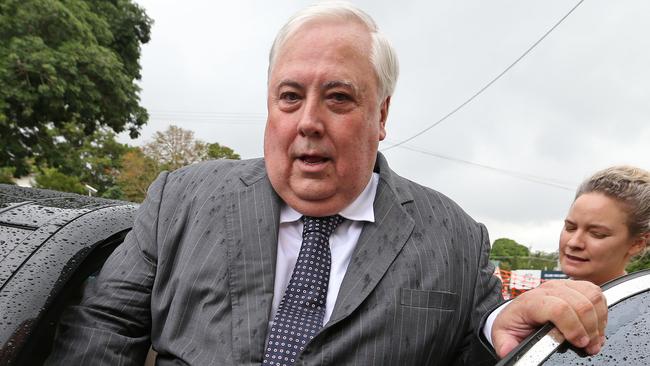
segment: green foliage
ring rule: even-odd
[[[494,241],[490,254],[490,259],[499,262],[499,267],[506,270],[527,269],[532,269],[549,270],[556,267],[558,256],[558,252],[548,253],[542,251],[538,251],[531,253],[527,247],[511,239],[505,238],[501,238]]]
[[[501,238],[494,241],[490,255],[490,259],[500,261],[500,268],[507,270],[519,269],[523,268],[523,261],[521,257],[528,257],[529,253],[529,249],[523,245],[522,245],[511,239],[505,238]]]
[[[86,190],[83,184],[79,180],[79,179],[73,176],[69,176],[60,172],[55,168],[45,168],[35,176],[35,187],[49,189],[66,192],[85,194]]]
[[[123,194],[123,198],[129,201],[136,202],[142,202],[145,198],[148,187],[163,169],[157,162],[143,153],[142,150],[136,148],[128,151],[121,157],[121,169],[117,179],[119,187]]]
[[[650,269],[650,250],[646,249],[643,255],[639,256],[635,258],[630,262],[626,268],[626,272],[630,273],[638,271],[645,269]]]
[[[240,155],[234,152],[234,150],[224,145],[221,145],[217,142],[208,144],[208,149],[207,154],[209,159],[228,159],[239,160],[241,159]]]
[[[66,129],[68,124],[73,124],[87,136],[104,126],[118,133],[127,129],[132,137],[136,137],[140,128],[149,119],[146,111],[139,104],[139,88],[135,82],[140,76],[139,57],[141,44],[149,41],[151,21],[140,7],[129,0],[3,0],[0,5],[0,107],[0,166],[14,166],[18,175],[25,175],[29,169],[28,157],[34,156],[47,161],[49,152],[44,148],[54,145],[59,136],[52,132]]]
[[[559,254],[558,252],[547,253],[542,251],[538,251],[531,253],[527,260],[527,264],[526,269],[552,270],[556,268],[558,264]]]
[[[159,131],[154,133],[153,140],[143,147],[144,154],[158,163],[163,170],[174,170],[187,165],[197,162],[210,159],[240,159],[240,155],[236,153],[230,148],[224,145],[217,143],[207,143],[194,137],[194,131],[184,129],[171,124],[165,131]]]
[[[125,196],[123,191],[120,186],[115,185],[110,187],[102,194],[101,193],[101,197],[111,199],[124,200]]]
[[[47,155],[38,157],[36,161],[39,166],[50,166],[67,175],[76,177],[82,182],[89,185],[98,190],[97,195],[102,196],[107,190],[116,185],[116,177],[120,168],[121,156],[130,149],[127,145],[119,143],[115,140],[115,133],[105,127],[101,127],[88,136],[78,125],[71,123],[65,123],[60,128],[48,127],[46,133],[52,137],[47,144],[43,144],[41,148]]]
[[[516,256],[527,256],[530,254],[529,250],[526,246],[522,245],[511,239],[505,238],[501,238],[494,241],[491,251],[491,256],[505,256],[509,257]]]
[[[13,180],[13,176],[15,172],[15,168],[11,167],[0,167],[0,183],[5,184],[15,184]]]

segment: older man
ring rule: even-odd
[[[151,187],[130,234],[105,265],[95,282],[89,286],[82,304],[71,309],[62,320],[51,364],[141,365],[150,343],[158,353],[158,364],[217,365],[371,365],[472,364],[495,361],[478,343],[482,317],[500,303],[499,284],[488,261],[489,243],[486,231],[446,197],[392,173],[377,144],[386,136],[385,126],[397,73],[397,57],[370,17],[350,5],[324,3],[306,9],[294,16],[280,32],[271,51],[268,86],[268,111],[263,160],[206,162],[161,175]],[[553,320],[571,342],[595,354],[601,345],[607,307],[597,287],[584,282],[559,282],[531,291],[501,309],[481,332],[487,333],[499,355],[504,355],[537,326]]]

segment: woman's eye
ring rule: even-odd
[[[597,232],[591,232],[591,234],[594,238],[601,239],[605,238],[607,235],[603,233]]]

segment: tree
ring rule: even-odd
[[[531,253],[529,248],[511,239],[505,238],[499,238],[493,243],[490,255],[490,259],[499,261],[499,267],[506,270],[527,269],[536,269],[543,270],[552,269],[556,267],[558,259],[558,252],[548,253],[541,251],[536,251]]]
[[[166,170],[174,170],[189,164],[207,159],[207,145],[202,141],[195,139],[193,131],[183,129],[174,125],[171,125],[163,132],[158,131],[154,133],[153,140],[145,145],[143,148],[144,153],[159,164]]]
[[[502,269],[511,270],[522,268],[522,257],[528,257],[530,252],[526,246],[522,245],[511,239],[505,238],[501,238],[494,241],[490,254],[490,259],[496,260],[500,261],[500,266]]]
[[[116,177],[120,168],[121,156],[130,148],[125,144],[121,144],[115,140],[115,133],[107,127],[100,127],[90,135],[86,135],[80,127],[73,123],[65,123],[59,128],[50,127],[45,132],[53,137],[46,146],[42,146],[43,150],[48,152],[46,156],[40,156],[35,159],[38,166],[46,166],[55,168],[60,172],[67,175],[76,177],[82,182],[89,185],[98,190],[97,195],[102,196],[107,190],[116,185]]]
[[[207,154],[208,158],[213,159],[229,159],[238,160],[240,159],[240,155],[234,152],[234,150],[226,146],[223,146],[216,142],[208,144],[208,149]]]
[[[207,143],[194,137],[194,131],[184,129],[171,124],[165,131],[159,131],[154,133],[152,141],[144,145],[143,150],[145,155],[157,162],[165,170],[174,170],[186,165],[205,160],[212,159],[240,159],[240,155],[236,153],[230,148],[224,145],[217,143]]]
[[[154,160],[148,157],[138,148],[134,148],[122,155],[121,162],[121,170],[117,178],[117,182],[123,194],[125,199],[135,202],[142,202],[146,195],[147,189],[162,169]]]
[[[11,167],[0,167],[0,184],[15,184],[12,178],[14,174],[15,168]]]
[[[35,187],[55,190],[59,191],[83,194],[87,191],[77,177],[66,175],[60,172],[55,168],[45,168],[35,175]]]
[[[532,269],[548,270],[552,270],[556,268],[558,263],[559,255],[557,251],[549,253],[542,251],[536,251],[531,253],[528,259],[527,264],[527,268]]]
[[[650,269],[650,250],[646,249],[643,255],[638,256],[632,259],[632,260],[625,269],[629,273],[639,271],[645,269]]]
[[[34,156],[45,158],[50,151],[44,149],[53,145],[58,137],[50,132],[63,129],[65,124],[74,124],[86,135],[90,135],[103,126],[118,132],[127,130],[133,138],[148,119],[147,111],[139,105],[139,88],[135,81],[140,78],[140,45],[149,41],[151,20],[140,7],[129,0],[47,0],[3,0],[0,7],[0,108],[0,166],[14,166],[18,176],[26,174],[29,169],[28,157]]]

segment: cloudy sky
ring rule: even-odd
[[[486,223],[492,239],[507,236],[535,250],[555,251],[562,222],[579,182],[597,170],[621,162],[650,169],[650,21],[650,2],[643,0],[585,0],[560,25],[490,87],[437,126],[401,146],[387,148],[426,129],[471,98],[506,69],[580,2],[567,0],[377,1],[353,2],[373,16],[398,52],[401,70],[389,117],[387,140],[381,145],[394,171],[450,196],[477,220]],[[151,117],[139,140],[120,139],[136,146],[150,140],[152,133],[173,124],[194,131],[199,139],[229,145],[244,158],[261,157],[266,108],[265,104],[267,55],[275,34],[290,15],[313,1],[275,1],[137,0],[154,20],[151,41],[142,48],[141,100]]]

